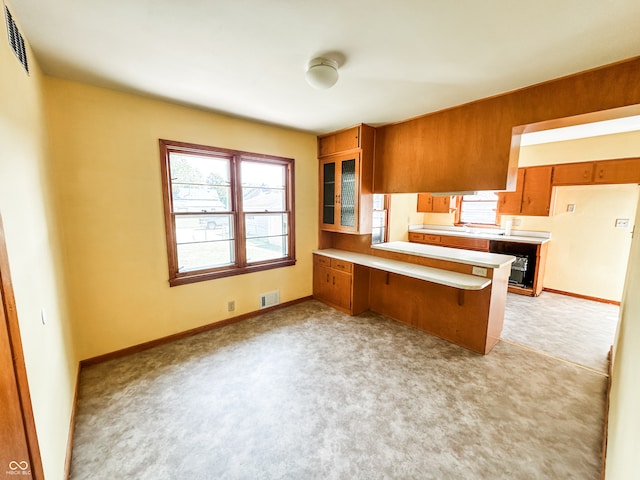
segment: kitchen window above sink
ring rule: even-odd
[[[497,213],[498,195],[493,191],[481,191],[471,195],[463,195],[459,198],[456,219],[456,224],[491,225],[497,225]],[[489,234],[491,232],[485,232],[479,231],[473,233],[480,234],[485,233]]]

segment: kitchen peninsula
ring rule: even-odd
[[[539,296],[543,289],[543,278],[545,269],[548,246],[551,236],[549,232],[531,232],[525,231],[511,232],[507,235],[502,229],[471,229],[462,227],[427,225],[409,227],[408,237],[410,242],[414,242],[422,244],[437,245],[511,255],[515,256],[518,260],[512,265],[512,274],[509,281],[509,292],[531,296]]]
[[[498,341],[502,329],[507,291],[507,283],[514,256],[405,242],[390,242],[372,246],[367,253],[331,248],[314,251],[314,297],[352,315],[356,315],[368,309],[412,326],[479,353],[487,354]]]

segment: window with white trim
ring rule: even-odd
[[[498,195],[492,191],[480,191],[473,195],[464,195],[460,197],[458,210],[459,214],[456,223],[464,224],[497,225],[497,213]]]
[[[165,140],[160,140],[166,232],[170,282],[171,286],[216,278],[287,266],[295,264],[294,227],[294,199],[293,195],[294,163],[292,159]]]

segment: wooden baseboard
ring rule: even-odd
[[[80,374],[81,366],[79,363],[77,371],[76,378],[72,408],[70,419],[66,454],[65,463],[64,474],[63,478],[68,479],[70,476],[71,465],[75,424],[76,411],[77,405]]]
[[[582,299],[593,301],[620,306],[620,302],[606,299],[578,294],[570,292],[562,291],[544,287],[543,290],[544,291]]]
[[[284,308],[310,300],[314,297],[308,296],[270,307],[254,311],[228,319],[205,325],[181,332],[136,345],[105,354],[82,360],[80,363],[81,368],[87,366],[96,364],[137,353],[149,349],[204,332],[220,328],[249,319],[268,312]]]

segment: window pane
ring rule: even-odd
[[[497,193],[490,191],[481,191],[474,195],[463,195],[461,204],[460,223],[474,223],[496,225],[496,217],[498,197]]]
[[[254,262],[282,258],[288,256],[288,237],[287,214],[282,214],[278,215],[268,214],[266,215],[246,215],[245,218],[247,262]]]
[[[381,243],[384,241],[384,228],[372,228],[372,244],[376,244]]]
[[[172,193],[173,197],[173,212],[203,212],[230,211],[230,187],[186,184],[173,183]]]
[[[373,210],[384,210],[384,203],[385,195],[383,194],[374,194],[373,197]]]
[[[262,163],[243,160],[241,166],[241,176],[242,186],[281,188],[285,188],[285,179],[286,167],[280,164]]]
[[[176,232],[176,242],[179,244],[233,239],[233,215],[178,215],[175,218]]]
[[[250,263],[287,257],[288,253],[287,251],[288,237],[286,236],[282,236],[278,237],[254,238],[247,239],[246,248],[247,246],[247,262]]]
[[[286,210],[285,195],[285,189],[259,188],[251,187],[249,188],[243,188],[243,207],[244,211],[249,212],[282,211]]]
[[[374,211],[373,214],[373,227],[376,228],[384,227],[385,225],[385,211]]]
[[[234,257],[234,244],[233,240],[211,242],[181,244],[177,245],[178,261],[178,272],[218,267],[233,264],[235,260]]]
[[[212,268],[235,263],[235,254],[233,234],[233,217],[229,215],[205,215],[201,216],[189,215],[175,216],[178,262],[178,272],[192,270]]]
[[[471,223],[496,224],[496,216],[497,202],[464,202],[463,200],[460,221],[463,223]]]
[[[283,235],[287,233],[287,214],[267,214],[253,215],[249,214],[245,216],[245,226],[247,238],[275,236]]]
[[[230,162],[226,158],[221,158],[188,154],[178,154],[171,152],[170,157],[170,164],[172,188],[173,212],[196,212],[231,211],[230,197],[231,193],[230,186]]]
[[[171,179],[172,183],[188,183],[218,185],[229,185],[230,181],[229,166],[230,163],[228,159],[209,156],[201,156],[190,154],[183,154],[171,152],[169,157],[170,163]]]

